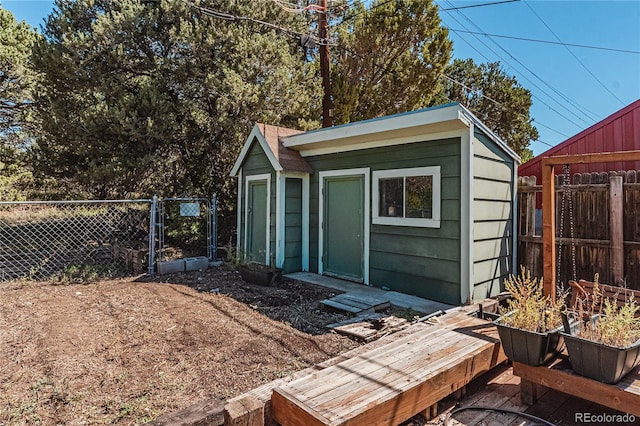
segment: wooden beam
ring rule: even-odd
[[[201,402],[194,405],[178,411],[168,413],[157,419],[145,424],[149,426],[220,426],[224,424],[224,407],[226,403],[224,400],[214,399],[210,399]]]
[[[543,219],[542,233],[543,241],[543,293],[555,301],[556,269],[555,230],[555,189],[554,168],[553,164],[545,164],[547,158],[543,159],[542,174],[542,183],[543,191],[542,195]]]
[[[610,176],[610,183],[610,248],[611,262],[613,277],[613,285],[621,285],[624,277],[624,257],[623,210],[623,185],[622,176]]]
[[[594,153],[571,155],[561,155],[550,157],[546,157],[542,159],[542,167],[555,165],[576,164],[581,164],[604,163],[623,161],[640,161],[640,150],[636,150],[634,151],[625,151],[601,153]]]
[[[523,378],[520,383],[520,390],[521,402],[526,405],[534,405],[537,401],[539,397],[543,392],[543,387],[540,385]]]
[[[257,398],[249,395],[242,398],[230,401],[224,406],[224,426],[264,426],[264,403]]]
[[[576,374],[572,371],[558,368],[551,368],[543,366],[536,367],[513,362],[513,374],[520,377],[523,383],[529,382],[547,387],[612,408],[619,411],[640,416],[640,392],[638,384],[639,368],[634,370],[617,385],[605,384]]]

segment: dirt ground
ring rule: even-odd
[[[205,271],[170,275],[154,281],[129,279],[102,281],[87,284],[35,282],[0,282],[0,424],[86,425],[91,424],[139,424],[206,399],[227,399],[257,386],[337,355],[360,344],[345,337],[326,332],[325,325],[346,317],[322,309],[319,301],[333,294],[331,290],[287,280],[271,287],[254,286],[243,282],[235,270],[222,267]]]

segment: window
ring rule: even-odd
[[[379,171],[373,171],[373,224],[425,227],[440,227],[440,166],[435,167],[425,167]]]

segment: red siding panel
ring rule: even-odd
[[[640,150],[640,99],[608,117],[520,166],[519,171],[519,176],[537,176],[537,182],[541,183],[541,164],[542,158],[555,155],[624,151],[633,150]],[[571,173],[598,172],[613,170],[640,170],[640,161],[626,161],[612,164],[571,165]]]

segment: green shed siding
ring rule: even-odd
[[[503,280],[511,273],[511,265],[513,245],[513,193],[514,189],[513,176],[515,161],[482,133],[476,131],[473,147],[473,167],[474,171],[473,184],[473,244],[474,262],[473,279],[474,287],[473,298],[477,300],[498,294],[502,289]]]
[[[285,228],[284,232],[285,246],[283,269],[285,273],[300,271],[302,270],[302,179],[296,178],[286,178],[285,185]]]
[[[370,284],[379,287],[383,286],[399,291],[449,303],[460,304],[460,216],[461,212],[460,193],[460,156],[461,142],[459,138],[439,140],[313,156],[305,158],[316,172],[311,176],[310,185],[310,271],[318,272],[318,235],[319,185],[318,176],[321,171],[369,167],[371,171],[429,166],[441,166],[441,228],[425,228],[379,225],[372,225],[370,229]]]
[[[242,207],[240,212],[240,228],[241,236],[240,243],[244,245],[244,238],[246,230],[245,218],[246,182],[246,177],[254,175],[267,174],[271,174],[270,197],[270,252],[270,257],[275,260],[275,243],[276,207],[276,201],[275,197],[276,191],[276,174],[269,160],[259,144],[254,141],[242,165]]]

